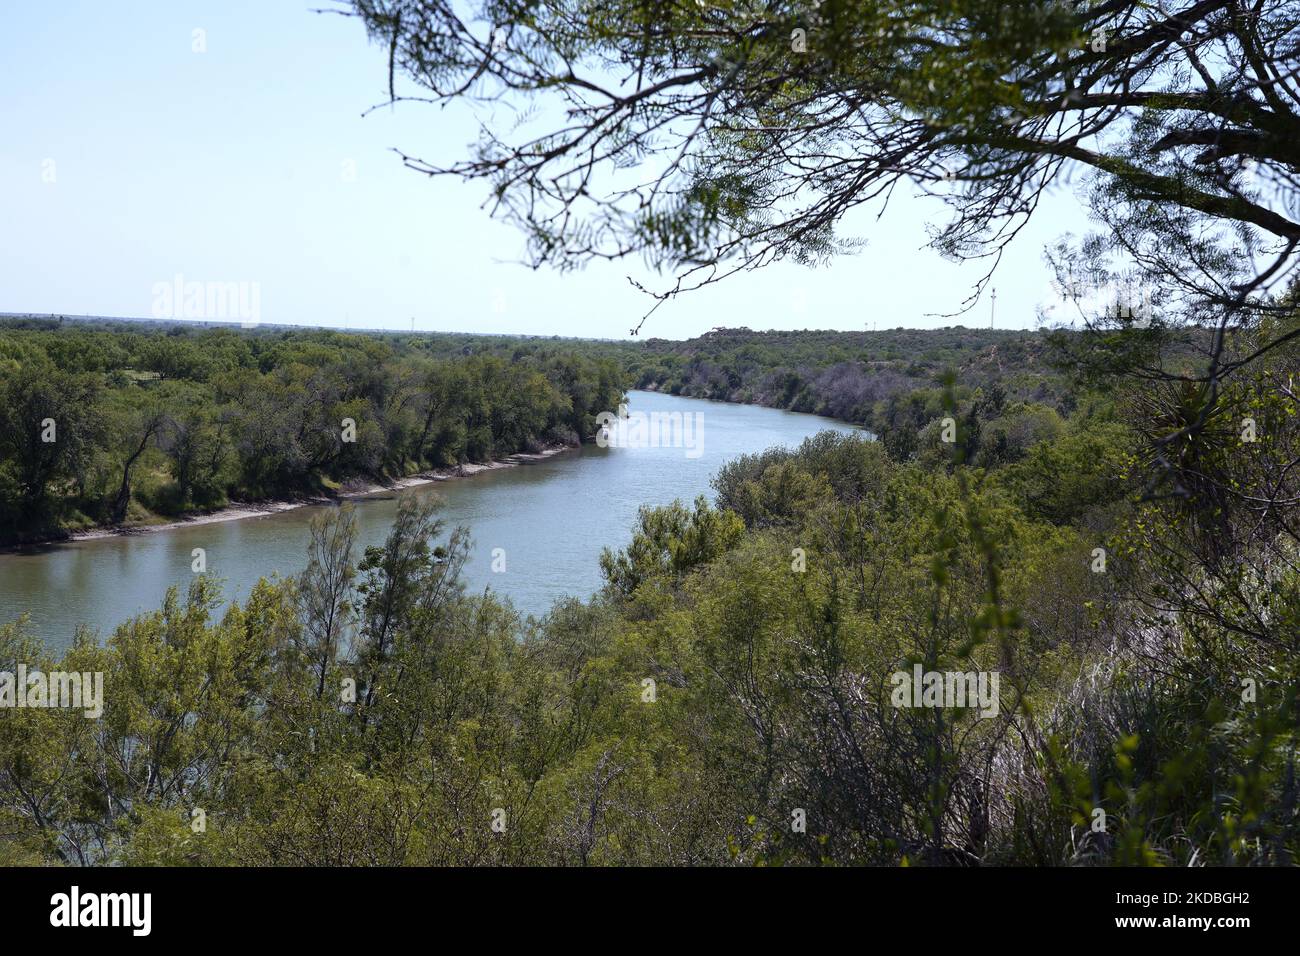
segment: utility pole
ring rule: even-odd
[[[990,329],[994,329],[994,318],[996,303],[996,288],[993,288],[991,295],[990,327]]]

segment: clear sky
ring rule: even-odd
[[[524,250],[520,233],[487,217],[483,185],[429,179],[404,167],[391,148],[432,159],[457,156],[476,130],[467,111],[414,105],[361,114],[386,98],[386,50],[369,44],[358,20],[314,11],[331,0],[88,0],[6,5],[0,42],[0,311],[139,316],[153,313],[160,282],[256,283],[262,322],[405,329],[438,330],[623,337],[652,303],[628,284],[628,273],[659,289],[671,283],[626,263],[600,264],[566,276],[517,264]],[[931,200],[898,196],[883,219],[859,215],[843,231],[867,239],[864,251],[818,270],[783,264],[666,303],[648,322],[642,334],[682,339],[718,327],[856,329],[989,324],[988,298],[961,320],[940,316],[958,309],[980,271],[977,265],[953,265],[925,248],[925,223],[942,221],[946,211]],[[1088,228],[1076,199],[1062,186],[1008,252],[994,280],[997,327],[1032,327],[1051,294],[1041,249],[1058,235]]]

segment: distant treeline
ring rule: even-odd
[[[481,354],[443,339],[284,329],[246,330],[109,322],[15,320],[0,323],[0,543],[47,537],[78,527],[143,521],[221,506],[231,499],[254,499],[326,491],[355,476],[378,480],[580,440],[594,434],[596,413],[616,406],[625,388],[623,371],[614,359],[557,347],[517,354]]]
[[[988,428],[983,436],[967,432],[977,459],[985,466],[1018,460],[1033,443],[1059,432],[1077,399],[1055,362],[1061,351],[1049,333],[983,330],[958,327],[932,330],[897,329],[874,332],[801,331],[754,332],[747,329],[721,329],[684,343],[649,339],[628,366],[633,385],[688,396],[761,405],[823,415],[866,426],[879,436],[896,458],[909,458],[935,442],[926,429],[940,418],[943,398],[942,376],[951,369],[956,375],[956,398],[970,425],[982,418]]]

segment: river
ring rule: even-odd
[[[853,427],[812,415],[633,391],[627,396],[630,413],[679,413],[702,425],[699,442],[691,431],[674,431],[654,447],[588,445],[534,462],[422,486],[415,491],[443,495],[448,527],[464,523],[471,531],[474,547],[463,574],[469,591],[487,589],[510,599],[520,611],[541,615],[562,595],[588,597],[602,585],[597,559],[603,547],[623,547],[630,539],[638,507],[711,495],[710,479],[730,458],[779,445],[792,446],[820,430],[854,431]],[[205,550],[208,572],[222,578],[226,600],[242,600],[260,577],[295,574],[304,566],[309,520],[323,505],[231,521],[189,525],[170,530],[69,542],[30,553],[0,554],[0,624],[29,613],[32,632],[53,649],[66,647],[82,623],[104,636],[129,617],[158,607],[170,585],[189,586],[193,548]],[[396,494],[386,492],[355,499],[360,548],[383,541],[395,510]],[[503,548],[505,571],[493,571],[493,550]]]

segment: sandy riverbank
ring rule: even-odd
[[[352,482],[337,493],[327,496],[310,496],[297,499],[250,503],[232,502],[229,506],[213,512],[195,515],[163,524],[100,528],[72,534],[62,541],[81,541],[116,536],[145,534],[204,524],[232,521],[275,514],[304,507],[357,498],[388,491],[396,491],[475,475],[483,472],[516,466],[542,460],[570,450],[572,446],[556,446],[537,453],[520,453],[486,463],[468,463],[453,467],[428,471],[399,479],[390,483]]]

